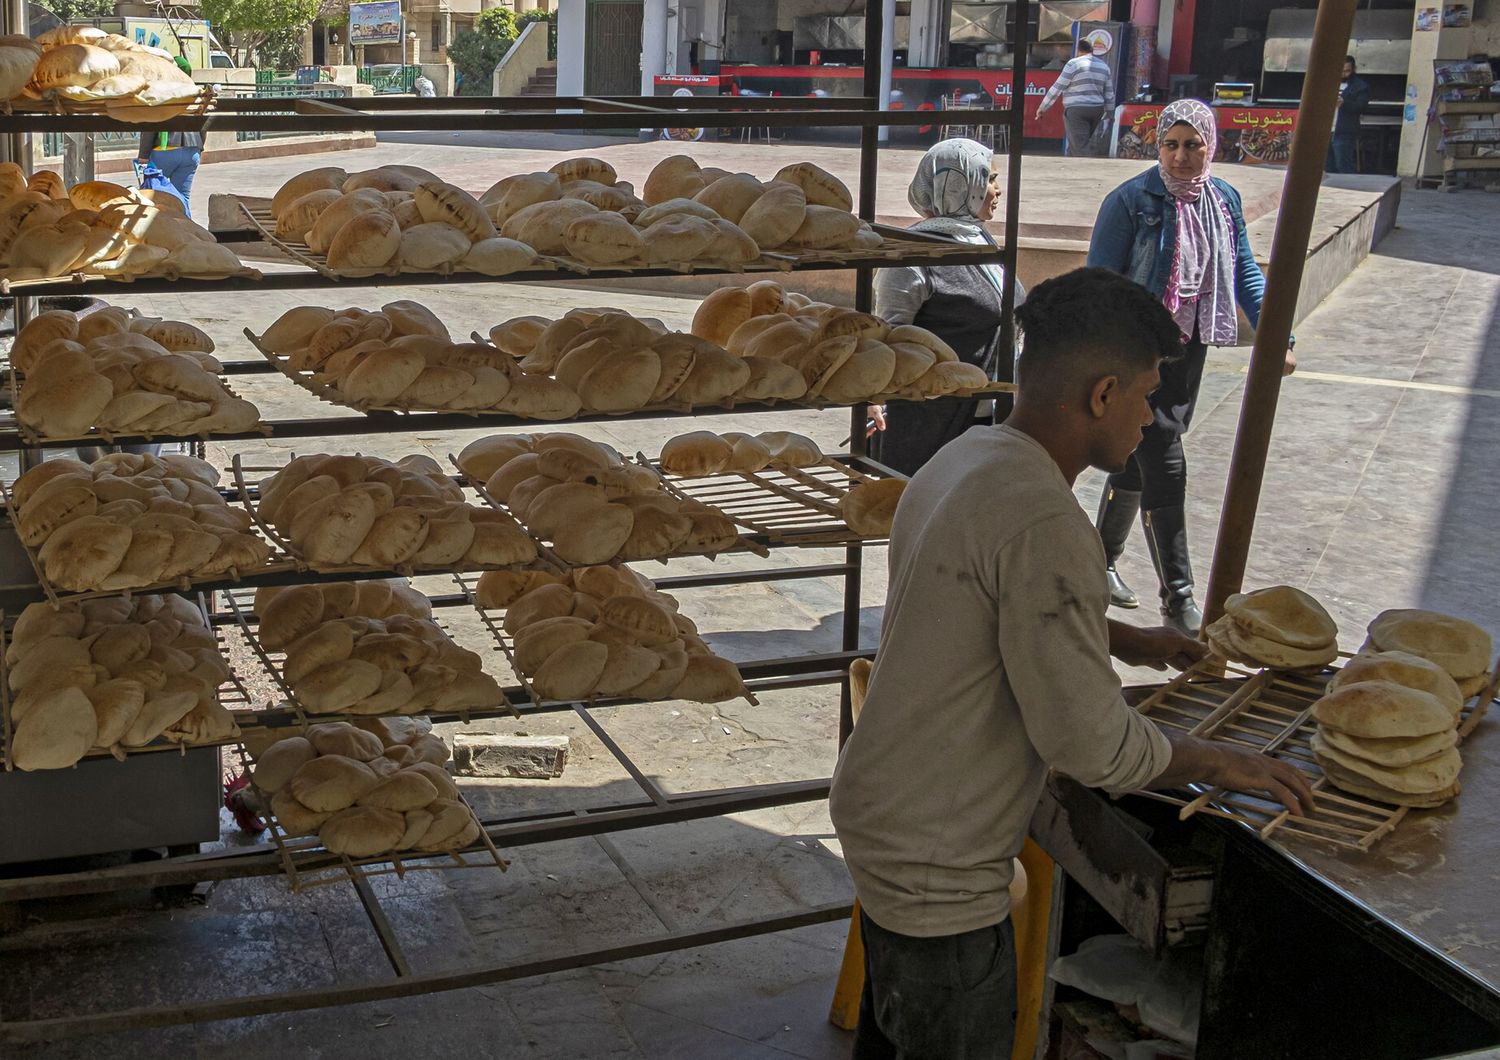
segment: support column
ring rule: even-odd
[[[894,59],[895,16],[896,6],[894,0],[889,0],[881,6],[882,32],[882,45],[879,58],[880,68],[879,91],[878,99],[880,108],[887,111],[890,107]],[[880,126],[878,132],[878,142],[888,144],[890,136],[890,126]]]
[[[703,0],[701,19],[701,33],[704,43],[700,45],[700,62],[711,59],[721,61],[724,57],[724,50],[726,27],[726,0]]]
[[[557,96],[580,96],[585,94],[585,58],[587,7],[585,0],[560,0],[558,5]]]
[[[931,68],[941,65],[941,55],[947,32],[946,16],[948,7],[944,0],[911,0],[909,23],[908,53],[907,64],[909,68]]]
[[[1195,22],[1196,0],[1172,0],[1173,15],[1170,24],[1171,43],[1168,61],[1168,74],[1187,74],[1193,71],[1193,45]]]
[[[645,0],[643,11],[640,95],[647,96],[654,94],[654,77],[666,73],[667,33],[668,29],[667,0]]]
[[[1297,304],[1328,147],[1330,143],[1343,62],[1359,0],[1322,0],[1317,11],[1309,58],[1270,255],[1274,265],[1268,277],[1237,426],[1204,609],[1205,624],[1222,615],[1226,597],[1242,589],[1283,377],[1284,360]]]
[[[1435,28],[1418,30],[1416,17],[1424,11],[1424,5],[1418,4],[1415,10],[1397,168],[1398,175],[1406,178],[1441,175],[1442,157],[1436,146],[1441,134],[1435,118],[1429,121],[1428,113],[1433,101],[1434,78],[1433,63],[1439,60],[1461,60],[1469,57],[1472,27],[1443,28],[1440,24]]]

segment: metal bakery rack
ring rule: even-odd
[[[169,845],[170,856],[153,862],[0,879],[0,914],[27,900],[284,874],[298,888],[337,879],[351,883],[390,962],[390,974],[318,991],[247,996],[226,982],[216,1001],[0,1023],[0,1042],[7,1043],[373,1000],[496,982],[846,918],[850,909],[843,903],[518,963],[423,974],[410,964],[369,880],[372,872],[404,872],[406,858],[357,865],[273,832],[270,842],[200,852],[182,839],[140,841],[139,846]],[[215,99],[201,112],[168,118],[162,128],[202,131],[463,130],[637,130],[654,120],[665,127],[680,123],[680,109],[699,111],[696,120],[713,127],[849,127],[859,130],[858,217],[874,224],[879,127],[926,125],[930,115],[878,110],[878,72],[869,68],[858,97],[694,99],[559,97],[301,100]],[[653,578],[667,592],[763,581],[834,578],[843,580],[841,650],[738,663],[747,700],[788,689],[835,685],[841,688],[840,736],[849,731],[848,666],[874,649],[859,640],[862,541],[837,516],[837,497],[858,480],[892,474],[864,453],[865,403],[849,409],[853,451],[814,467],[726,480],[670,480],[673,493],[720,507],[744,530],[732,550],[750,558],[789,544],[843,549],[839,561],[767,566],[711,564],[701,573]],[[640,709],[637,701],[605,699],[584,703],[539,702],[506,660],[510,644],[495,616],[474,604],[475,573],[466,569],[432,577],[414,571],[441,621],[478,613],[478,628],[492,640],[485,670],[514,677],[493,709],[432,718],[434,722],[572,712],[598,737],[639,789],[638,795],[547,812],[483,813],[484,841],[460,857],[492,866],[530,844],[660,825],[824,799],[830,786],[827,777],[713,790],[667,791],[631,758],[609,731],[609,714]],[[199,292],[339,289],[348,297],[363,289],[454,283],[541,283],[562,279],[680,275],[677,265],[599,269],[557,259],[501,279],[462,274],[337,277],[304,248],[280,244],[251,202],[245,229],[214,233],[225,244],[261,243],[262,252],[287,256],[294,266],[213,280],[148,276],[125,282],[80,276],[15,285],[18,326],[28,320],[39,296],[171,294],[187,299]],[[259,586],[380,576],[383,572],[311,570],[276,534],[266,534],[275,547],[273,569],[144,590],[216,593],[221,605],[210,619],[238,673],[221,691],[221,701],[235,708],[242,735],[228,744],[241,761],[267,733],[308,722],[256,634],[252,591]],[[974,246],[878,226],[885,243],[872,251],[769,254],[745,267],[691,271],[752,271],[790,281],[798,271],[854,270],[856,309],[870,310],[874,267],[918,264],[1004,264],[1004,318],[1014,306],[1022,113],[1000,109],[988,116],[1011,127],[1004,247]],[[318,439],[317,449],[339,451],[337,438],[391,432],[492,428],[567,429],[571,423],[709,416],[730,408],[655,408],[624,415],[586,414],[553,424],[506,415],[349,409],[311,418],[270,420],[253,431],[214,435],[215,440]],[[197,747],[176,754],[129,755],[126,763],[88,758],[65,777],[0,772],[0,799],[9,811],[37,814],[17,785],[41,781],[98,787],[105,801],[130,794],[105,771],[156,762],[218,762],[218,748]],[[131,128],[99,114],[0,113],[0,131],[11,134],[119,131]],[[302,380],[268,354],[263,359],[226,362],[221,375]],[[31,575],[0,598],[10,615],[32,600],[62,600]],[[1012,5],[1019,33],[1013,98],[1023,98],[1028,1]],[[240,463],[224,493],[253,511],[252,458]],[[0,449],[34,460],[37,439],[0,424]],[[866,20],[867,54],[880,54],[882,25],[876,7]],[[733,412],[782,411],[799,405],[737,403]],[[31,560],[17,542],[10,547],[11,567],[29,571]],[[100,441],[129,444],[173,439],[117,435]],[[200,794],[218,817],[218,783]],[[1002,347],[1014,339],[1007,322]],[[554,560],[542,542],[541,562]]]

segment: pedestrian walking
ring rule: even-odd
[[[1104,135],[1115,105],[1113,76],[1107,61],[1093,54],[1093,44],[1085,38],[1079,38],[1076,56],[1065,64],[1058,78],[1046,94],[1037,111],[1038,118],[1054,105],[1058,98],[1062,99],[1067,140],[1067,154],[1072,157],[1101,157],[1105,154]]]
[[[931,331],[953,348],[961,360],[982,367],[992,379],[1013,381],[1013,352],[999,350],[1002,319],[1003,268],[994,264],[885,268],[875,274],[874,312],[892,325],[915,324]],[[993,217],[1000,197],[1000,172],[990,148],[974,140],[957,138],[936,143],[922,158],[908,190],[908,201],[922,217],[911,230],[992,247],[996,244],[984,224]],[[942,447],[975,425],[1002,419],[1011,411],[1008,399],[948,398],[917,402],[894,401],[871,410],[876,429],[871,452],[876,459],[904,475],[912,475]],[[1018,283],[1016,301],[1019,306],[1025,295]]]
[[[138,162],[153,164],[179,192],[190,217],[190,200],[191,190],[200,163],[203,144],[202,134],[195,132],[181,132],[162,130],[150,130],[142,133],[138,150]],[[173,59],[185,73],[191,73],[191,65],[184,57],[178,56]]]
[[[1179,328],[1185,356],[1162,367],[1160,385],[1150,399],[1153,416],[1127,466],[1108,477],[1096,522],[1104,544],[1112,604],[1128,609],[1140,603],[1115,569],[1138,511],[1158,578],[1162,613],[1169,624],[1195,637],[1203,619],[1195,601],[1185,522],[1186,462],[1181,439],[1191,423],[1209,345],[1235,345],[1238,332],[1237,309],[1243,309],[1252,326],[1258,326],[1265,280],[1250,248],[1239,192],[1210,171],[1217,144],[1215,116],[1204,102],[1184,98],[1163,109],[1157,129],[1159,164],[1115,188],[1102,203],[1092,234],[1087,263],[1127,274],[1163,301]],[[1297,363],[1289,348],[1284,372],[1291,374]]]
[[[1355,58],[1351,55],[1345,57],[1333,133],[1326,161],[1326,171],[1330,173],[1357,173],[1356,150],[1361,127],[1361,117],[1370,102],[1371,92],[1368,83],[1358,76]]]
[[[1179,787],[1190,781],[1265,794],[1298,815],[1311,810],[1312,794],[1299,769],[1253,749],[1166,732],[1126,704],[1110,655],[1129,663],[1183,668],[1206,655],[1206,646],[1168,628],[1142,629],[1109,620],[1099,541],[1071,489],[1084,468],[1119,469],[1137,443],[1162,361],[1179,353],[1178,328],[1157,297],[1119,274],[1082,268],[1038,285],[1017,314],[1024,336],[1015,409],[1005,422],[971,431],[942,450],[912,478],[900,500],[890,535],[890,574],[880,642],[863,709],[843,749],[832,784],[829,809],[860,903],[866,977],[852,1053],[854,1057],[1005,1060],[1011,1056],[1017,1000],[1016,955],[1007,888],[1050,769],[1111,792]]]

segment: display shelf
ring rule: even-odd
[[[219,97],[208,114],[161,117],[151,122],[152,127],[174,131],[348,132],[369,131],[534,131],[613,130],[635,134],[643,127],[672,128],[682,125],[682,111],[692,111],[696,125],[721,128],[809,128],[842,127],[873,131],[879,127],[932,125],[932,114],[918,111],[881,111],[873,95],[854,97],[734,97],[732,104],[721,98],[665,97],[439,97],[435,98],[343,97],[336,99]],[[97,114],[43,114],[14,112],[0,115],[0,133],[83,132],[140,132],[140,125]],[[999,124],[1011,118],[1008,107],[985,112]]]
[[[645,126],[676,127],[688,110],[696,123],[715,127],[858,128],[861,150],[856,214],[873,223],[879,127],[929,125],[930,115],[878,110],[876,72],[871,70],[859,97],[718,100],[670,97],[398,99],[383,97],[331,101],[217,99],[207,114],[166,118],[152,126],[174,130],[296,132],[375,130],[637,130]],[[282,874],[299,886],[329,874],[355,888],[404,994],[415,995],[476,982],[495,982],[590,964],[629,952],[662,952],[847,916],[847,904],[536,961],[464,969],[459,976],[421,974],[406,963],[365,870],[315,847],[297,849],[272,833],[264,842],[108,869],[0,879],[0,902]],[[509,812],[483,821],[494,850],[822,800],[830,787],[826,776],[705,791],[664,792],[609,734],[608,720],[641,702],[607,698],[591,703],[535,702],[517,678],[492,710],[428,716],[437,722],[572,712],[584,722],[628,773],[640,792],[617,801],[590,801],[543,813]],[[656,579],[664,591],[798,579],[843,579],[841,649],[737,663],[746,688],[756,699],[796,689],[831,686],[840,692],[840,730],[848,728],[847,666],[874,653],[858,642],[863,540],[828,538],[844,549],[841,561],[757,568],[719,563],[710,571]],[[284,693],[272,655],[255,650],[254,586],[347,579],[377,572],[300,570],[292,568],[192,586],[188,590],[224,589],[223,610],[209,617],[241,670],[228,696],[242,731],[241,744],[338,715],[307,716]],[[540,283],[581,278],[576,269],[523,272],[503,278],[417,274],[334,279],[305,261],[267,269],[259,279],[142,278],[129,282],[79,277],[14,285],[21,306],[47,295],[116,297],[167,293],[190,300],[195,294],[407,288],[452,283]],[[657,408],[621,415],[583,414],[563,424],[500,414],[355,412],[270,421],[263,431],[214,436],[217,441],[312,438],[322,440],[413,431],[426,433],[477,428],[568,429],[568,425],[796,409],[809,406],[736,403],[731,408]],[[1014,278],[1018,220],[1011,217],[1004,249],[956,244],[891,229],[884,247],[864,254],[798,254],[793,261],[768,257],[759,271],[782,279],[796,272],[854,270],[856,310],[871,310],[874,268],[895,265],[1003,263]],[[127,1012],[97,1012],[26,1022],[0,1021],[0,1042],[54,1039],[114,1026],[160,1026],[192,1020],[208,1010],[166,1002]],[[349,1003],[387,988],[365,974],[329,989],[246,997],[232,986],[204,1004],[231,1017]],[[97,114],[25,114],[0,114],[0,133],[139,131],[138,127]],[[1001,110],[990,116],[1012,124],[1008,211],[1019,201],[1020,114]],[[454,592],[428,593],[436,609],[474,608],[472,574],[454,573]],[[848,466],[873,475],[884,472],[863,454],[864,401],[848,413],[856,435]],[[589,280],[682,274],[682,268],[588,269]],[[504,667],[504,636],[492,614],[476,612],[494,644],[485,669]],[[258,231],[219,233],[222,242],[285,254]],[[0,423],[0,452],[36,448],[15,425]],[[223,375],[285,375],[268,362],[230,362]],[[747,553],[771,547],[769,535],[747,529],[736,547]],[[117,445],[161,441],[163,437],[114,436]],[[867,23],[873,50],[879,51],[880,19]],[[1022,72],[1013,87],[1018,98],[1025,87]],[[1004,305],[1014,304],[1010,280]]]

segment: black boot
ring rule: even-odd
[[[1188,549],[1184,509],[1179,507],[1157,509],[1144,513],[1143,520],[1150,553],[1160,582],[1161,612],[1167,624],[1192,637],[1198,637],[1201,628],[1202,614],[1193,597],[1193,579]]]
[[[1123,580],[1117,571],[1116,564],[1123,552],[1140,507],[1141,492],[1115,489],[1106,483],[1103,490],[1096,525],[1102,540],[1107,562],[1106,568],[1112,605],[1127,609],[1139,608],[1139,599]]]

